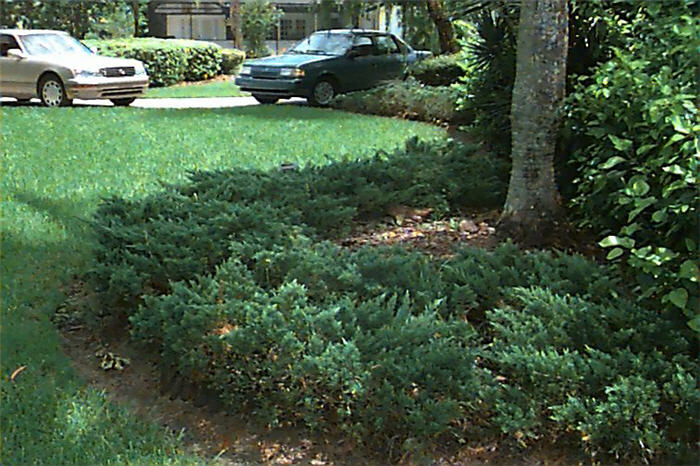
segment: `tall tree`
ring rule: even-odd
[[[243,41],[241,24],[240,5],[240,0],[231,0],[229,8],[229,18],[230,26],[233,38],[234,47],[241,50],[243,49]]]
[[[555,182],[553,165],[557,133],[562,116],[561,111],[565,93],[568,38],[568,11],[567,0],[522,0],[517,46],[516,76],[513,91],[511,109],[512,141],[512,169],[508,192],[501,220],[501,231],[527,244],[545,243],[558,228],[562,213],[560,198]]]
[[[148,8],[148,0],[129,0],[128,5],[131,10],[133,18],[134,37],[141,37],[145,35],[143,20],[144,8]]]
[[[449,17],[445,10],[443,0],[426,0],[426,5],[429,15],[437,30],[439,39],[441,53],[456,53],[459,49],[455,36],[453,27]]]

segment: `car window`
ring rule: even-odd
[[[321,32],[317,32],[300,42],[288,52],[292,53],[330,55],[341,55],[345,54],[352,44],[352,36],[346,33],[342,34],[338,33]]]
[[[354,52],[356,57],[359,57],[373,55],[375,52],[375,47],[371,37],[369,36],[355,36],[352,47],[353,52]]]
[[[371,47],[373,44],[372,39],[368,36],[355,36],[354,42],[353,43],[353,47],[360,46],[370,45]]]
[[[7,53],[9,49],[18,49],[20,48],[17,42],[13,36],[6,34],[2,34],[0,37],[0,56],[7,57],[8,55]]]
[[[394,41],[390,36],[375,36],[377,54],[381,55],[388,54],[392,54],[399,53],[399,49],[397,45]]]
[[[21,40],[26,50],[29,55],[42,55],[65,54],[92,54],[91,50],[77,40],[67,35],[61,34],[43,33],[41,34],[31,34],[23,36]]]

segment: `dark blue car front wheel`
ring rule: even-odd
[[[312,105],[321,106],[328,106],[337,93],[336,87],[332,80],[325,78],[321,78],[314,86],[309,101]]]

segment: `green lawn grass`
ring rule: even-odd
[[[184,85],[177,85],[165,87],[149,88],[146,93],[145,98],[181,98],[204,97],[231,97],[246,96],[250,94],[241,91],[234,83],[232,79],[227,81],[215,81]]]
[[[0,388],[1,464],[191,464],[198,460],[183,453],[176,438],[154,425],[136,420],[130,413],[109,403],[103,394],[82,385],[60,350],[59,337],[49,318],[64,297],[59,289],[75,275],[85,272],[91,251],[90,218],[101,198],[113,195],[137,197],[159,188],[159,181],[175,182],[184,179],[188,170],[245,167],[272,168],[283,162],[320,164],[329,160],[371,155],[376,149],[391,149],[410,136],[445,137],[442,130],[422,124],[291,105],[278,105],[215,110],[146,110],[92,107],[49,109],[38,107],[0,108],[1,208],[0,276],[2,280]],[[11,383],[10,373],[22,365],[27,368]]]

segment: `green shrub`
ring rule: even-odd
[[[285,223],[297,224],[309,233],[322,238],[331,238],[348,231],[356,218],[378,218],[384,216],[390,206],[402,204],[434,207],[440,212],[463,207],[494,207],[501,204],[505,191],[505,171],[503,165],[483,157],[469,156],[474,148],[452,143],[435,146],[415,141],[390,158],[382,153],[371,159],[286,172],[237,171],[192,173],[192,182],[136,203],[117,199],[108,200],[97,211],[99,249],[92,278],[110,307],[129,308],[137,304],[142,294],[162,294],[170,291],[169,281],[193,279],[200,274],[212,272],[230,253],[230,240],[255,235],[249,240],[256,244],[262,239],[254,233],[256,223],[270,245],[284,237]],[[427,167],[420,170],[406,170],[406,166]]]
[[[221,66],[223,74],[231,75],[236,74],[240,66],[245,59],[245,53],[239,50],[235,49],[228,49],[224,48],[222,51],[222,61]]]
[[[435,207],[437,216],[465,206],[501,205],[507,170],[487,158],[473,155],[474,149],[453,143],[427,144],[411,140],[403,150],[373,158],[294,170],[196,172],[188,182],[139,201],[105,200],[96,217],[98,247],[92,277],[107,310],[128,315],[133,337],[159,347],[161,358],[196,384],[215,389],[230,410],[251,412],[271,426],[297,424],[314,430],[339,432],[364,444],[395,452],[390,459],[441,443],[511,436],[524,445],[549,433],[556,439],[574,436],[591,455],[644,459],[663,455],[687,461],[698,425],[693,415],[699,406],[694,342],[675,320],[631,302],[623,281],[609,270],[578,256],[545,252],[522,252],[510,243],[489,251],[462,246],[448,259],[395,247],[366,247],[353,251],[334,243],[358,220],[382,217],[394,203]]]
[[[446,87],[427,87],[412,78],[403,81],[392,81],[382,86],[365,91],[354,92],[336,97],[332,103],[332,107],[352,112],[388,116],[395,116],[415,120],[439,123],[448,123],[457,125],[470,123],[472,118],[471,110],[458,110],[456,103],[460,96],[459,91]]]
[[[698,368],[692,356],[693,346],[673,321],[622,299],[597,304],[585,299],[555,294],[543,288],[515,289],[509,298],[513,306],[499,308],[487,314],[493,329],[493,344],[485,354],[488,366],[503,380],[492,394],[491,407],[494,414],[494,423],[504,432],[524,438],[536,438],[544,434],[573,435],[591,454],[604,453],[625,459],[650,458],[664,452],[680,452],[691,443],[698,426],[696,414],[700,406],[700,395],[694,386]]]
[[[695,104],[697,97],[697,77],[695,71],[698,22],[687,2],[677,1],[663,4],[653,3],[644,4],[630,23],[626,46],[614,49],[614,58],[600,66],[590,78],[581,79],[569,101],[571,110],[570,129],[581,140],[580,149],[573,154],[573,162],[578,170],[577,193],[574,203],[581,223],[599,233],[604,247],[611,248],[607,259],[625,262],[637,280],[639,298],[660,301],[667,310],[683,311],[694,329],[700,330],[697,254],[698,242],[697,231],[697,159],[700,122]]]
[[[143,61],[148,73],[151,85],[156,86],[164,86],[183,81],[196,81],[208,79],[221,74],[225,59],[224,54],[229,54],[228,63],[234,63],[236,52],[226,52],[218,45],[204,41],[144,38],[133,38],[131,39],[96,40],[86,41],[89,45],[96,47],[100,53],[106,55],[137,59]]]
[[[408,69],[408,75],[413,77],[420,83],[426,86],[448,86],[460,82],[460,80],[465,74],[464,63],[463,65],[464,57],[460,54],[443,55],[426,59],[416,63]]]

